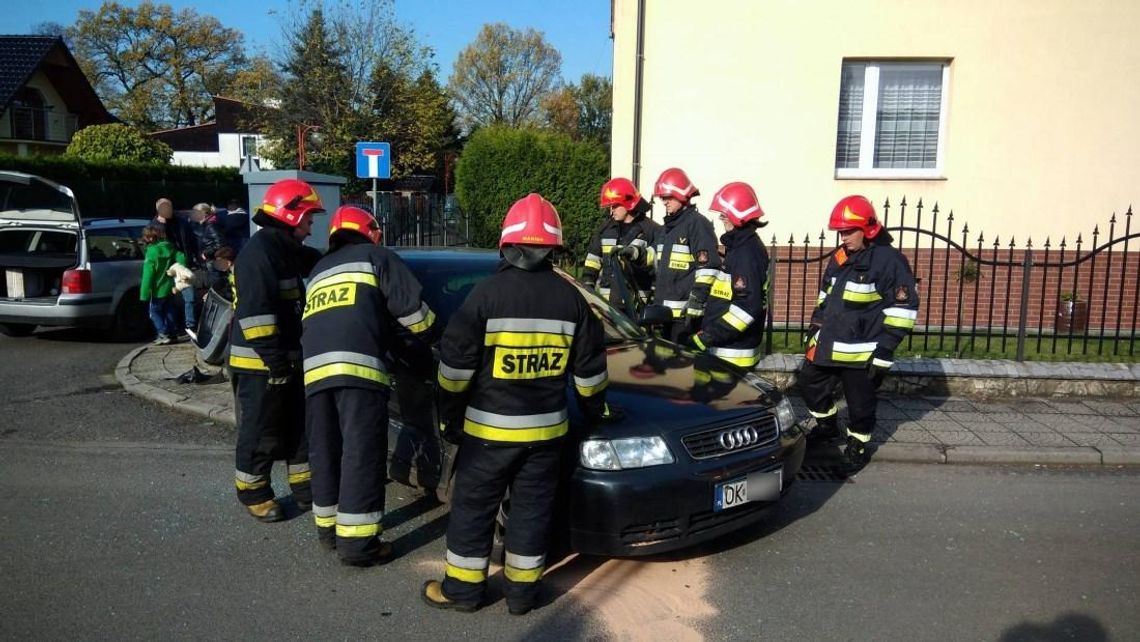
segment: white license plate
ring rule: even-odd
[[[782,489],[782,468],[772,471],[751,473],[747,477],[717,484],[714,488],[714,513],[753,501],[769,501],[777,499]]]

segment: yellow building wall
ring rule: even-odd
[[[922,196],[928,210],[937,201],[944,215],[953,209],[957,231],[968,222],[973,246],[981,229],[991,239],[1043,242],[1084,233],[1086,244],[1094,224],[1107,233],[1107,221],[1116,211],[1120,229],[1129,204],[1140,206],[1140,51],[1134,35],[1140,31],[1140,2],[1129,0],[959,0],[944,2],[918,0],[714,0],[646,0],[640,188],[648,194],[658,173],[671,165],[684,168],[703,193],[695,200],[702,211],[721,184],[741,179],[754,185],[770,223],[763,240],[820,235],[833,204],[845,194],[863,193],[879,206],[887,196],[894,205],[904,194],[912,205]],[[836,179],[835,157],[841,64],[848,58],[951,60],[942,180]],[[615,175],[631,176],[637,15],[638,0],[614,0],[614,101],[612,170]]]

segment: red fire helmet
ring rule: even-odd
[[[687,204],[691,198],[700,194],[699,190],[695,187],[685,172],[679,168],[670,168],[663,171],[655,183],[654,196],[659,197],[671,196]]]
[[[294,227],[298,225],[305,214],[325,212],[318,194],[312,186],[306,182],[298,179],[283,179],[271,185],[267,190],[259,209],[268,216]]]
[[[599,200],[600,207],[606,208],[614,206],[620,206],[632,211],[641,198],[637,189],[629,179],[617,177],[609,180],[602,187]]]
[[[753,188],[745,182],[732,182],[724,186],[715,194],[709,207],[710,210],[723,214],[734,227],[739,227],[748,222],[760,219],[764,214]]]
[[[558,247],[562,247],[562,227],[559,215],[554,206],[537,193],[532,193],[515,202],[508,211],[504,219],[500,238],[499,247],[513,244]]]
[[[341,206],[335,211],[330,223],[329,236],[343,230],[353,231],[365,236],[374,244],[379,244],[382,237],[381,229],[375,217],[363,209],[352,206]]]
[[[860,195],[852,195],[843,198],[836,204],[831,213],[828,225],[829,230],[837,230],[860,229],[864,234],[866,238],[871,239],[878,235],[882,228],[878,220],[873,206],[868,199]]]

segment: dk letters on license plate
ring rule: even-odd
[[[782,470],[752,473],[746,477],[717,484],[714,488],[714,513],[753,501],[768,501],[777,499],[782,487]]]

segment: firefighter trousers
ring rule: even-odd
[[[325,539],[334,532],[338,555],[348,562],[367,562],[375,559],[380,546],[381,522],[384,510],[388,429],[388,390],[344,387],[324,390],[310,395],[306,401],[306,427],[309,444],[309,459],[312,471],[313,512],[319,534]]]
[[[835,399],[835,387],[837,383],[842,383],[847,404],[851,431],[869,436],[875,427],[877,403],[876,392],[877,388],[867,369],[824,366],[819,366],[810,362],[806,362],[797,377],[797,384],[808,410],[817,420],[836,417],[838,409]]]
[[[286,459],[289,485],[296,501],[306,503],[312,502],[307,444],[304,433],[304,398],[303,383],[298,372],[291,377],[288,383],[280,385],[268,385],[268,376],[233,372],[232,377],[238,433],[235,455],[235,483],[239,500],[244,505],[251,506],[273,499],[274,495],[270,477],[273,461]]]
[[[505,595],[509,606],[533,606],[537,596],[538,581],[544,570],[549,531],[557,488],[562,440],[523,445],[504,445],[492,444],[470,437],[465,437],[458,450],[447,537],[446,575],[443,584],[443,594],[450,600],[467,604],[479,604],[484,595],[497,515],[505,492],[509,489],[509,518],[505,538]]]

